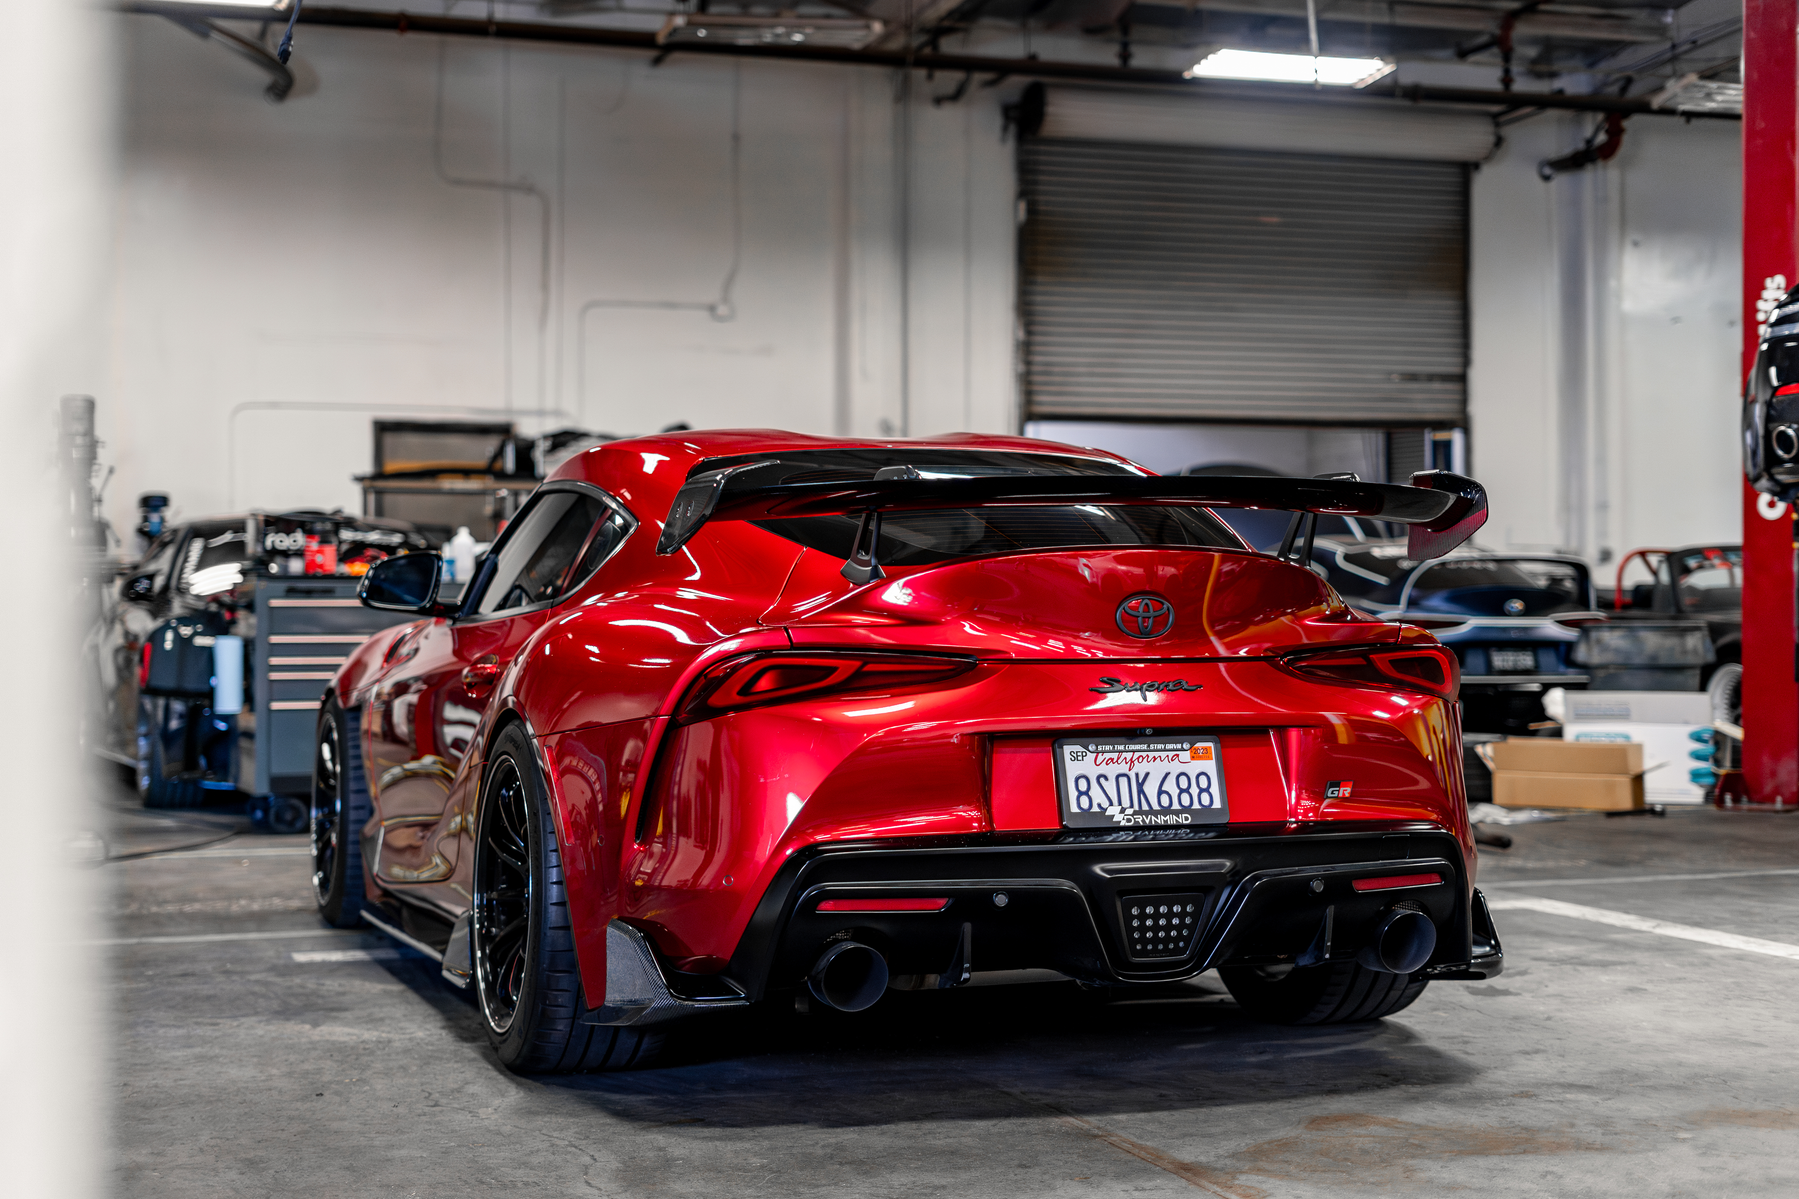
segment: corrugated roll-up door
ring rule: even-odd
[[[1027,417],[1365,424],[1461,424],[1465,408],[1467,168],[1462,163],[1033,137],[1020,144],[1020,187],[1026,205],[1021,278]]]

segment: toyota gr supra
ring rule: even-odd
[[[953,988],[984,972],[1046,970],[1112,993],[1216,970],[1252,1019],[1308,1023],[1367,1020],[1403,1009],[1433,980],[1492,978],[1503,956],[1480,892],[1461,776],[1457,657],[1423,630],[1362,616],[1306,566],[1319,513],[1407,525],[1415,560],[1449,552],[1485,520],[1485,493],[1469,478],[1429,471],[1403,486],[1334,478],[1160,477],[1107,453],[1018,438],[960,435],[909,441],[832,440],[766,431],[720,431],[612,441],[561,466],[502,533],[455,604],[440,603],[435,555],[399,555],[369,571],[362,601],[421,618],[371,637],[338,671],[320,706],[313,805],[314,881],[323,918],[341,927],[365,920],[441,960],[444,977],[472,993],[500,1061],[516,1071],[592,1070],[639,1065],[682,1023],[758,1002],[868,1009],[890,988]],[[1253,551],[1215,513],[1232,507],[1291,513],[1277,549]]]

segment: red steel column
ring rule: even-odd
[[[1799,126],[1799,0],[1746,0],[1744,34],[1743,202],[1744,377],[1753,366],[1768,292],[1776,296],[1799,281],[1799,233],[1796,229],[1796,130]],[[1796,682],[1794,523],[1792,512],[1744,485],[1744,567],[1744,782],[1751,803],[1789,805],[1799,802],[1799,686]]]

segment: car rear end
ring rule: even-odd
[[[678,971],[723,973],[750,998],[796,990],[849,1009],[874,1001],[881,985],[953,986],[982,971],[1050,970],[1093,985],[1184,979],[1214,966],[1283,968],[1357,962],[1397,977],[1484,977],[1498,972],[1497,944],[1474,889],[1474,856],[1461,780],[1456,657],[1424,632],[1356,616],[1309,570],[1245,549],[1220,528],[1210,544],[1044,549],[891,569],[879,584],[845,589],[837,577],[845,556],[807,547],[768,619],[788,629],[792,649],[725,660],[690,682],[672,710],[636,830],[644,846],[623,913],[650,932]]]

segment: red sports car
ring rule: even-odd
[[[1446,553],[1485,520],[1485,493],[1469,478],[1431,471],[1402,486],[1329,478],[1156,476],[1114,455],[1028,439],[966,435],[904,441],[826,439],[768,431],[721,431],[613,441],[568,461],[498,538],[456,604],[439,603],[437,557],[417,553],[382,562],[364,579],[363,602],[424,617],[370,638],[340,669],[320,707],[314,798],[315,887],[323,918],[339,927],[367,921],[442,961],[445,978],[474,992],[501,1062],[523,1072],[641,1065],[673,1022],[767,1000],[864,1010],[890,988],[957,987],[981,972],[1033,969],[1112,989],[1183,979],[1215,967],[1247,1013],[1274,1022],[1364,1021],[1400,1010],[1432,980],[1493,977],[1503,956],[1480,892],[1462,782],[1456,658],[1423,631],[1358,615],[1305,563],[1319,512],[1409,524],[1414,558]],[[1252,551],[1211,510],[1222,506],[1292,511],[1285,542],[1273,553]]]

